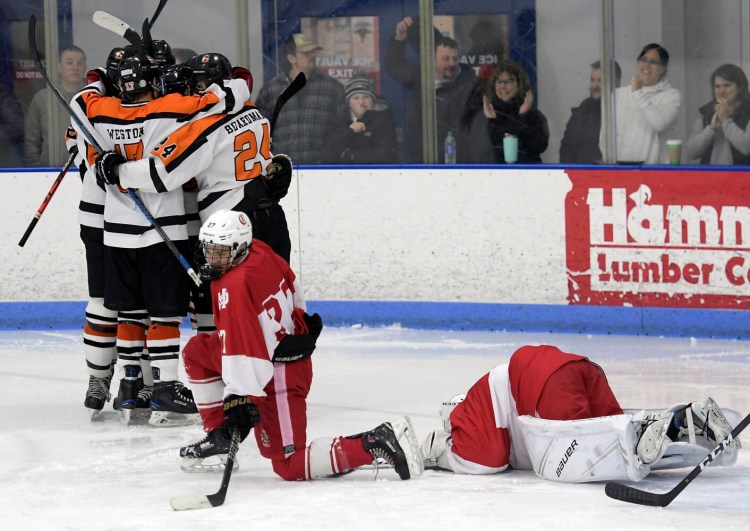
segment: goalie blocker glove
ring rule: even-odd
[[[96,156],[95,163],[95,174],[98,181],[111,185],[119,185],[120,183],[118,172],[118,169],[120,165],[126,162],[126,159],[116,152],[114,151],[107,151]]]
[[[293,165],[290,156],[283,154],[279,154],[272,157],[272,162],[269,166],[266,175],[266,183],[269,191],[276,200],[279,200],[286,196],[291,182]]]
[[[223,427],[229,435],[235,427],[240,432],[240,440],[244,441],[249,434],[252,428],[260,422],[260,418],[258,408],[248,396],[228,395],[224,400],[223,404],[224,420]]]

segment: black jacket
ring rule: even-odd
[[[518,137],[518,163],[541,163],[541,154],[547,149],[549,137],[549,130],[546,117],[538,110],[532,109],[522,115],[518,113],[523,100],[517,98],[510,102],[504,102],[494,96],[491,102],[496,114],[496,118],[487,120],[488,133],[494,150],[496,163],[504,163],[503,137],[508,133]]]
[[[731,118],[737,126],[745,130],[750,119],[750,103],[742,102]],[[713,100],[699,108],[699,112],[703,118],[703,127],[709,126],[715,111],[716,102]],[[731,151],[733,159],[733,164],[738,165],[750,165],[750,154],[744,155],[731,145]],[[700,164],[710,164],[712,152],[712,148],[707,150],[701,155]]]
[[[393,117],[389,108],[385,105],[378,105],[375,109],[369,110],[358,120],[365,125],[365,131],[361,133],[355,133],[350,128],[351,120],[342,123],[334,130],[326,144],[324,159],[330,163],[367,164],[391,164],[397,162],[396,136]]]
[[[589,97],[582,102],[580,106],[571,110],[571,116],[567,124],[561,143],[559,157],[560,163],[598,163],[602,157],[599,147],[599,141],[601,121],[601,100]]]

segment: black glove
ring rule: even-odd
[[[115,175],[115,170],[127,160],[115,151],[108,151],[97,155],[95,161],[95,175],[97,180],[111,185],[120,185],[119,175]]]
[[[269,166],[266,175],[268,190],[275,199],[279,200],[286,196],[291,183],[292,173],[292,162],[289,156],[284,154],[279,154],[272,157],[272,162]]]
[[[242,442],[249,434],[251,429],[261,421],[257,407],[248,396],[228,395],[223,401],[224,421],[223,426],[230,434],[234,428],[238,429]]]

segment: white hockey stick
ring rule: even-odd
[[[131,45],[138,47],[142,46],[140,35],[135,31],[126,23],[120,19],[110,14],[103,11],[95,11],[92,18],[95,24],[116,34],[126,39]]]
[[[175,511],[182,511],[215,507],[223,504],[225,500],[237,452],[239,447],[240,439],[239,430],[235,428],[232,433],[232,437],[227,457],[220,487],[216,493],[207,495],[186,495],[173,497],[170,501],[171,508]]]

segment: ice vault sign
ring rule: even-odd
[[[568,299],[571,304],[586,304],[750,309],[750,175],[740,172],[718,172],[606,170],[568,170],[573,187],[566,197],[566,260],[568,272]]]

